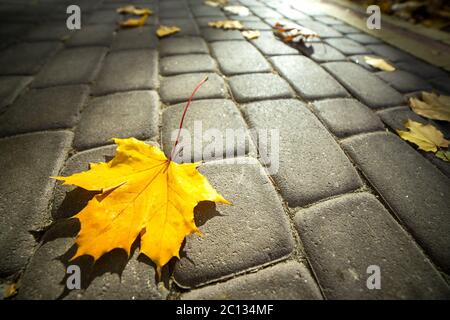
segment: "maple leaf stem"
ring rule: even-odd
[[[176,140],[171,153],[169,160],[172,161],[174,154],[174,153],[179,142],[181,131],[187,110],[193,98],[202,85],[208,80],[208,76],[207,75],[204,79],[199,82],[193,91],[184,109],[180,123]]]

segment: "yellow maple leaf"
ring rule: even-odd
[[[380,70],[391,72],[396,70],[396,68],[392,65],[388,63],[388,62],[381,58],[377,58],[368,56],[364,56],[364,59],[367,64],[371,66]]]
[[[193,209],[201,201],[211,201],[219,203],[229,204],[210,184],[206,178],[197,171],[198,163],[186,164],[178,164],[168,159],[158,147],[149,145],[134,138],[113,140],[118,145],[115,157],[111,161],[91,164],[89,170],[66,177],[54,177],[54,178],[90,191],[100,191],[74,218],[79,219],[81,228],[76,240],[78,248],[72,260],[82,255],[90,255],[96,260],[104,254],[116,248],[125,250],[129,257],[132,243],[140,234],[140,252],[149,257],[156,264],[158,276],[161,274],[161,268],[174,256],[179,258],[179,249],[185,237],[193,233],[201,234],[194,221]]]
[[[136,8],[136,7],[132,5],[127,5],[129,6],[124,6],[116,9],[116,12],[122,14],[144,15],[150,15],[153,13],[151,9],[147,8]]]
[[[246,39],[251,40],[258,38],[260,36],[260,32],[257,30],[243,30],[245,31],[241,31],[241,33]]]
[[[157,36],[161,38],[164,37],[168,36],[175,33],[180,32],[181,30],[179,27],[175,26],[168,26],[160,25],[156,31]]]
[[[417,145],[421,150],[434,152],[438,151],[438,147],[448,147],[450,141],[446,140],[441,132],[432,125],[428,124],[425,125],[408,119],[404,125],[409,131],[396,130],[400,137],[405,140],[409,141]]]
[[[208,25],[211,27],[222,29],[231,30],[240,30],[244,29],[244,27],[240,21],[234,20],[217,20],[219,21],[214,21],[208,22]]]
[[[450,121],[450,96],[439,95],[432,93],[422,92],[422,100],[417,99],[419,98],[411,97],[409,101],[411,109],[416,113],[427,118],[437,120]]]
[[[148,17],[147,15],[143,15],[142,17],[138,18],[131,18],[124,21],[119,22],[119,25],[123,28],[130,28],[144,26],[146,21]]]

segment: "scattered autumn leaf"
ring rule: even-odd
[[[119,22],[119,25],[123,28],[130,28],[144,26],[146,21],[148,17],[147,15],[143,15],[142,17],[138,18],[131,18],[124,21]]]
[[[228,0],[207,0],[203,3],[209,6],[214,7],[224,6],[228,4]]]
[[[129,256],[131,247],[136,238],[140,235],[140,252],[149,257],[155,264],[159,275],[162,267],[174,256],[179,257],[179,249],[185,237],[193,233],[201,234],[194,221],[193,209],[201,201],[211,201],[219,203],[230,204],[210,184],[206,178],[197,171],[199,163],[179,164],[168,159],[158,147],[149,145],[134,138],[113,140],[118,145],[115,157],[109,162],[92,163],[89,170],[66,177],[53,177],[86,190],[102,192],[88,202],[87,206],[74,216],[80,221],[80,231],[76,239],[78,247],[73,259],[83,255],[90,255],[96,260],[106,253],[116,248],[124,249]]]
[[[414,97],[410,98],[409,102],[412,110],[419,115],[423,116],[430,119],[448,121],[450,122],[450,96],[439,95],[432,93],[422,92],[422,100]]]
[[[156,31],[157,36],[161,38],[164,37],[168,36],[175,33],[180,32],[181,30],[179,27],[175,26],[168,26],[160,25]]]
[[[437,157],[444,161],[449,162],[450,162],[450,151],[446,150],[447,151],[440,150],[442,151],[439,151],[435,154],[436,156]]]
[[[117,9],[116,10],[117,13],[123,14],[127,14],[140,15],[138,16],[145,15],[150,15],[153,13],[151,9],[147,8],[136,8],[136,7],[132,5],[128,5],[128,6],[121,7]]]
[[[285,24],[277,22],[273,27],[275,34],[282,39],[284,43],[297,42],[303,42],[303,41],[315,38],[320,38],[319,34],[309,29],[293,23]]]
[[[245,31],[241,31],[241,33],[246,39],[251,40],[258,38],[260,36],[260,32],[257,30],[243,30]]]
[[[450,141],[446,140],[441,132],[432,125],[428,124],[425,125],[408,119],[404,125],[409,131],[396,130],[401,138],[417,145],[419,149],[429,152],[436,152],[438,149],[438,147],[448,147]]]
[[[17,284],[15,283],[13,283],[9,285],[4,289],[3,297],[4,299],[8,299],[11,298],[17,294]]]
[[[250,13],[249,9],[247,7],[243,6],[236,5],[234,6],[226,6],[222,9],[225,11],[236,15],[243,16],[248,16]]]
[[[381,58],[377,58],[368,56],[364,56],[364,59],[367,64],[371,66],[380,70],[387,71],[392,72],[390,71],[394,71],[397,69],[392,65],[388,63],[388,62]]]
[[[244,29],[244,27],[240,21],[234,20],[217,20],[219,21],[214,21],[208,22],[208,25],[211,27],[229,30],[240,30]]]

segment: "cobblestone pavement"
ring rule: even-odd
[[[247,6],[252,14],[246,17],[229,16],[243,21],[246,26],[262,31],[257,40],[246,41],[238,31],[225,31],[209,28],[207,22],[227,17],[220,9],[203,5],[203,0],[115,0],[25,1],[0,1],[0,223],[0,274],[3,289],[11,282],[19,283],[19,299],[160,299],[247,298],[334,299],[361,298],[376,299],[449,298],[450,248],[450,164],[420,152],[393,133],[408,117],[425,122],[408,109],[405,97],[425,89],[450,94],[450,76],[444,71],[427,64],[320,11],[308,1],[256,0],[229,1]],[[86,170],[89,162],[104,161],[114,154],[111,137],[133,137],[158,143],[167,151],[171,148],[170,132],[178,125],[180,113],[194,85],[208,73],[210,81],[201,89],[189,112],[186,127],[192,129],[194,120],[202,120],[204,128],[280,129],[279,171],[267,177],[252,142],[245,149],[245,158],[240,164],[208,160],[199,169],[234,206],[212,206],[201,202],[197,222],[205,237],[188,236],[180,261],[173,261],[165,271],[164,281],[156,284],[153,264],[135,249],[129,262],[122,251],[114,251],[100,259],[94,267],[86,256],[76,260],[82,267],[82,290],[65,290],[67,260],[74,253],[73,238],[79,226],[66,218],[79,211],[93,194],[56,183],[49,176]],[[324,42],[313,44],[313,52],[302,52],[275,39],[269,25],[285,20],[297,22],[320,33]],[[132,3],[150,7],[154,12],[144,27],[118,31],[116,7]],[[400,69],[388,74],[354,62],[372,53],[393,61]],[[82,9],[82,30],[69,32],[65,23],[67,5],[77,3]],[[381,290],[369,290],[366,285],[369,265],[381,267]],[[157,24],[178,25],[183,31],[160,41],[154,33]],[[450,138],[450,126],[434,123]]]

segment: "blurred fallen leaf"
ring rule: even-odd
[[[308,29],[296,24],[284,24],[277,21],[273,27],[275,34],[282,39],[284,43],[297,42],[303,42],[303,41],[315,38],[320,38],[319,34],[312,30]]]
[[[240,21],[234,20],[220,20],[216,21],[212,21],[207,24],[211,27],[228,30],[240,30],[244,29],[244,27],[241,23]]]
[[[214,7],[224,6],[228,4],[228,0],[208,0],[204,1],[204,4],[209,6]]]
[[[157,36],[161,38],[164,37],[168,36],[175,33],[180,32],[181,30],[179,27],[175,26],[168,26],[160,25],[156,31]]]
[[[250,13],[248,8],[244,6],[234,5],[236,6],[226,6],[222,9],[225,11],[236,15],[243,16],[248,16]]]
[[[396,70],[396,68],[392,65],[385,61],[384,59],[380,58],[376,58],[368,56],[364,56],[364,59],[367,64],[373,67],[384,71],[388,71],[391,72]]]
[[[422,92],[422,100],[414,97],[410,98],[409,101],[411,109],[417,114],[425,117],[430,119],[447,121],[450,122],[450,96],[439,95],[432,93]]]
[[[258,38],[260,36],[260,32],[257,30],[243,30],[245,31],[241,31],[241,33],[246,39],[250,40]]]
[[[127,14],[140,15],[138,16],[145,15],[150,15],[153,13],[151,9],[147,8],[136,8],[136,7],[132,5],[128,5],[128,6],[121,7],[117,9],[116,10],[117,13],[123,14]]]
[[[436,156],[437,157],[444,161],[449,162],[450,162],[450,151],[446,150],[448,151],[441,151],[443,150],[439,151],[435,154]]]
[[[7,299],[11,298],[17,294],[17,284],[15,283],[13,283],[9,285],[5,288],[3,295],[3,298],[6,299]]]
[[[417,145],[419,149],[429,152],[436,152],[438,149],[438,147],[443,147],[447,148],[450,142],[444,138],[442,132],[430,124],[422,124],[408,119],[404,125],[409,131],[396,130],[401,138]]]
[[[131,18],[125,21],[123,21],[119,22],[120,27],[124,28],[128,28],[139,27],[145,25],[145,23],[148,17],[148,15],[144,15],[140,18]]]

